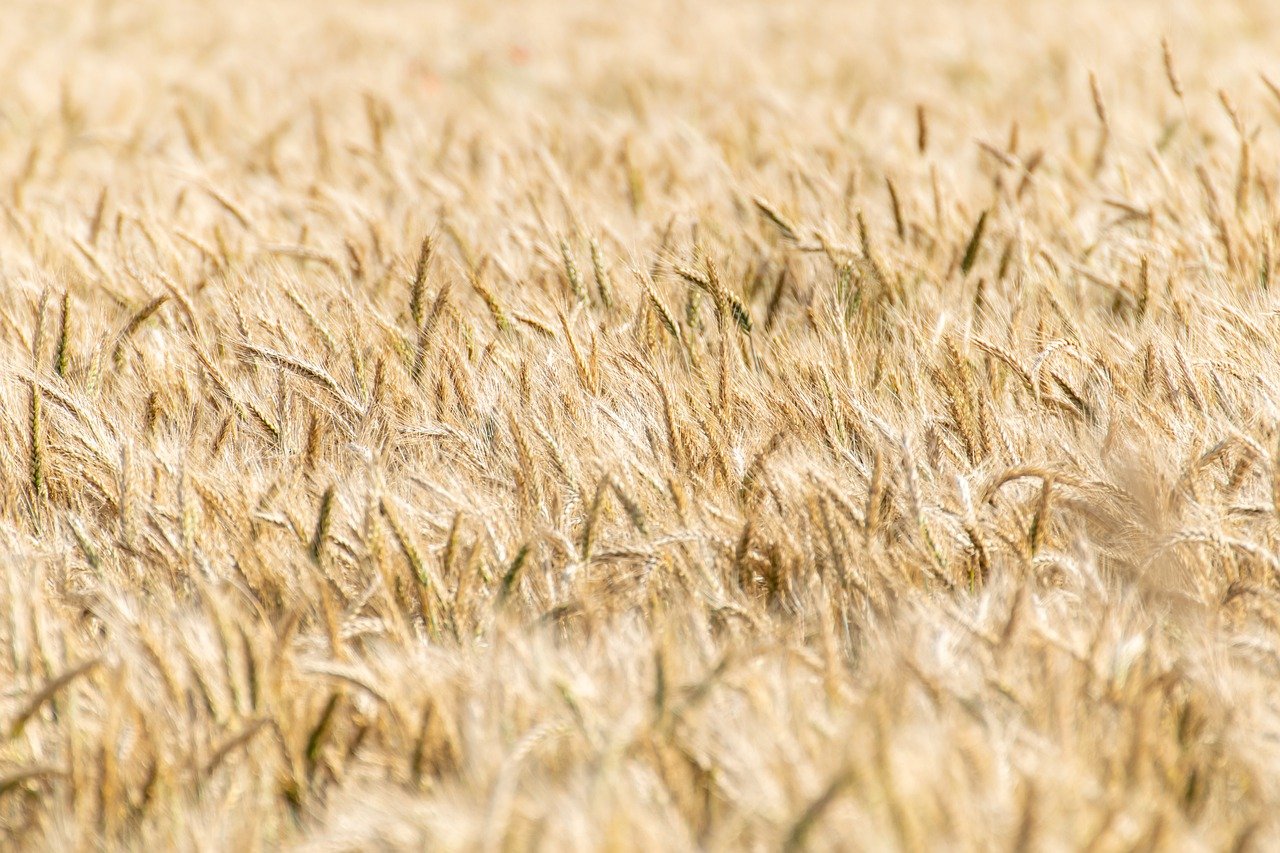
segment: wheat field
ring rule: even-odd
[[[0,39],[0,847],[72,850],[1280,850],[1280,126],[1280,8],[1267,0],[1140,2],[1022,0],[462,2],[12,0]]]

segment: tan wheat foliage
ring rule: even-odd
[[[1220,849],[1271,848],[1280,827],[1280,304],[1274,294],[1280,227],[1280,11],[1270,3],[1053,2],[552,2],[19,2],[0,28],[0,673],[0,846],[78,849]]]

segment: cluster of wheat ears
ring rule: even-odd
[[[1280,830],[1280,165],[1279,13],[1270,2],[1143,2],[601,2],[35,2],[7,3],[0,61],[0,844],[74,849],[895,849],[1266,849]]]

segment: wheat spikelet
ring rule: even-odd
[[[760,196],[753,196],[752,201],[761,214],[774,226],[787,241],[797,244],[800,240],[799,234],[795,226],[775,208]]]
[[[287,298],[305,319],[310,327],[324,344],[326,351],[330,354],[335,353],[338,348],[335,338],[324,323],[320,320],[306,303],[296,294],[292,288],[286,286],[282,289]]]
[[[561,239],[559,246],[566,275],[572,292],[577,302],[589,302],[589,296],[567,240]]]
[[[67,373],[69,360],[71,326],[70,307],[70,292],[64,290],[60,304],[58,337],[54,361],[54,369],[56,374],[61,377],[65,377]]]
[[[467,278],[473,289],[479,294],[487,308],[499,332],[505,331],[509,326],[509,321],[501,304],[490,288],[484,283],[482,271],[473,267]]]
[[[972,269],[977,259],[981,247],[989,212],[985,209],[980,215],[974,227],[963,254],[960,267],[962,275],[967,276]]]
[[[1166,78],[1171,90],[1179,100],[1183,99],[1184,93],[1180,78],[1176,69],[1171,45],[1167,37],[1162,37],[1161,41],[1162,57]]]
[[[612,275],[605,261],[598,241],[593,238],[590,242],[590,250],[593,272],[601,302],[606,309],[613,307],[613,288]]]
[[[46,489],[45,472],[44,429],[41,396],[34,381],[30,385],[29,408],[29,474],[33,499],[37,501],[44,495]]]
[[[168,294],[163,294],[154,298],[133,314],[116,338],[112,351],[112,360],[118,365],[124,347],[134,333],[164,305],[170,298]]]
[[[325,543],[330,533],[335,497],[335,488],[331,484],[322,495],[318,510],[314,530],[308,550],[313,562],[319,563],[323,553]]]
[[[30,696],[14,717],[9,729],[9,736],[13,738],[19,735],[27,724],[45,703],[49,702],[54,695],[65,688],[74,681],[91,673],[102,665],[102,660],[95,658],[74,667],[53,678]]]
[[[425,362],[427,345],[443,313],[449,304],[451,286],[448,282],[440,287],[424,322],[420,325],[414,349],[414,358],[411,372],[414,379],[418,380],[421,376]]]
[[[681,340],[680,329],[671,313],[659,296],[647,277],[642,277],[641,281],[650,304],[668,333],[677,341]]]
[[[330,398],[341,404],[349,413],[354,414],[360,412],[360,407],[340,388],[335,380],[324,370],[316,366],[277,351],[262,348],[246,343],[239,343],[236,348],[242,357],[249,360],[262,360],[288,371],[312,383],[328,393]]]

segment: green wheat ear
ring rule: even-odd
[[[57,376],[66,378],[70,351],[71,319],[70,314],[70,292],[64,290],[60,305],[58,342],[55,354],[54,368]]]
[[[44,432],[41,395],[36,381],[31,381],[30,386],[29,409],[29,473],[33,497],[38,501],[44,496],[45,490]]]

